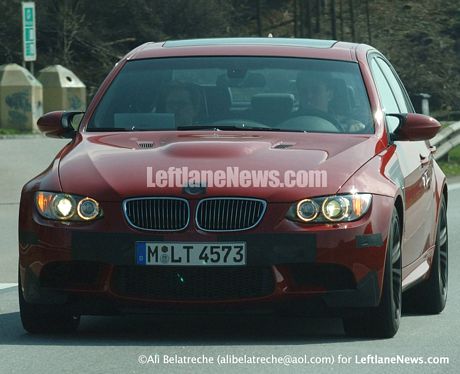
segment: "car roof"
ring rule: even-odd
[[[308,39],[280,38],[260,38],[252,37],[250,38],[218,38],[196,39],[169,41],[164,42],[163,47],[168,48],[194,46],[227,45],[266,45],[301,46],[313,48],[330,48],[337,42],[334,40]]]
[[[328,59],[350,61],[356,61],[356,49],[359,45],[354,43],[340,42],[333,40],[290,38],[283,38],[261,37],[259,38],[250,37],[246,38],[215,38],[180,40],[175,40],[153,43],[155,42],[145,43],[127,54],[127,59],[143,59],[163,57],[208,56],[262,56],[285,57],[299,57]]]

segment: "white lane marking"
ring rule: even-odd
[[[0,290],[9,288],[16,287],[17,285],[17,283],[0,283]]]
[[[448,190],[455,190],[460,189],[460,183],[455,183],[451,184],[448,184]]]

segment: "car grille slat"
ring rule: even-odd
[[[231,204],[232,204],[230,200],[224,200],[225,219],[223,224],[223,228],[224,230],[228,230],[229,227],[231,227],[231,216],[232,218]]]
[[[145,225],[145,209],[141,209],[140,211],[141,219],[142,227],[145,227],[146,223]]]
[[[238,220],[239,227],[244,227],[244,218],[243,211],[245,204],[245,202],[243,201],[237,203],[238,207],[239,207],[238,212],[239,219]]]
[[[208,204],[207,209],[207,213],[205,217],[207,218],[205,218],[206,222],[206,224],[208,227],[210,222],[209,221],[211,216],[210,211],[211,213],[210,207]]]
[[[256,226],[261,220],[265,212],[266,206],[266,202],[260,199],[223,197],[221,198],[208,198],[200,201],[197,206],[197,211],[195,216],[197,227],[204,231],[234,231],[247,230]]]
[[[244,220],[246,209],[246,201],[242,201],[240,204],[241,206],[239,211],[240,217],[240,226],[246,227],[245,224]]]
[[[248,219],[248,213],[249,213],[247,209],[248,201],[243,201],[242,203],[241,216],[242,226],[246,227],[248,226],[248,222],[247,217]],[[245,213],[247,214],[243,214],[243,212]]]
[[[177,227],[179,215],[174,215],[174,223],[176,226]],[[173,211],[175,209],[174,207]]]
[[[152,213],[152,206],[151,201],[148,201],[149,217],[149,225],[151,228],[154,223]]]
[[[166,220],[162,223],[165,224],[165,222],[169,222],[170,216],[169,212],[170,208],[170,202],[168,199],[166,202],[166,207],[165,212]]]
[[[167,201],[165,201],[162,207],[162,209],[160,209],[160,214],[161,220],[159,222],[159,226],[162,231],[164,228],[163,224],[165,220],[165,211],[164,206],[166,202]]]
[[[237,203],[236,201],[232,201],[232,205],[233,219],[232,226],[230,227],[237,227],[238,210],[237,209]]]
[[[178,198],[167,198],[154,197],[150,198],[137,198],[125,200],[124,205],[125,216],[129,224],[136,228],[145,230],[168,231],[173,231],[182,230],[186,228],[188,224],[190,216],[190,210],[187,200]]]
[[[220,214],[219,217],[219,226],[222,227],[223,227],[224,221],[224,214]],[[223,208],[223,201],[221,201],[223,200],[219,201],[219,210],[220,212]]]
[[[256,210],[256,206],[253,204],[252,204],[249,211],[250,212],[248,216],[250,217],[250,220],[253,220],[255,215]]]
[[[230,227],[236,226],[235,223],[235,216],[236,216],[234,207],[235,201],[231,200],[230,199],[231,209],[230,207],[231,217],[230,226],[228,226],[227,229]]]
[[[242,223],[241,224],[242,212],[242,206],[241,208],[242,202],[238,201],[236,201],[237,211],[237,227],[241,227]]]
[[[160,219],[159,220],[160,214],[159,205],[157,204],[155,204],[155,225],[152,227],[159,227],[159,223]]]

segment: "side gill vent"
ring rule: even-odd
[[[286,149],[291,147],[295,144],[281,143],[273,147],[275,149]]]

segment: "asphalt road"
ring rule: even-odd
[[[229,372],[283,372],[395,373],[460,373],[460,327],[458,310],[460,310],[460,276],[457,270],[460,266],[459,242],[460,232],[455,228],[460,219],[460,184],[454,183],[450,192],[448,213],[450,250],[449,293],[447,308],[441,315],[433,316],[404,315],[400,329],[395,338],[387,340],[353,340],[344,336],[341,321],[337,319],[318,319],[292,318],[280,320],[270,317],[248,316],[197,316],[183,317],[165,316],[83,317],[81,326],[76,334],[69,336],[29,336],[22,328],[19,319],[16,280],[17,223],[18,203],[21,186],[46,167],[65,141],[37,138],[0,140],[0,373],[103,373],[196,372],[200,373]],[[406,363],[386,364],[372,363],[381,360],[428,360],[434,358],[444,357],[449,359],[449,364]],[[325,357],[334,363],[294,364],[295,359],[299,361],[305,358]],[[218,364],[215,362],[225,356],[227,360],[243,360],[259,360],[258,364]],[[179,364],[180,360],[193,359],[213,361],[214,363]],[[268,362],[279,357],[284,359],[284,363],[260,363],[264,356]],[[177,355],[176,363],[164,363],[165,354],[170,361]],[[138,360],[149,362],[141,365]]]

